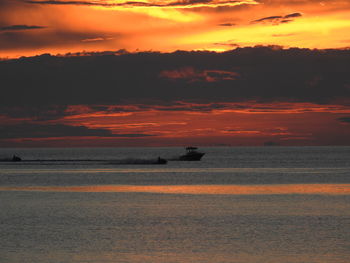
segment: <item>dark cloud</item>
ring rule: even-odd
[[[292,13],[290,14],[289,14],[283,17],[286,19],[291,18],[301,17],[303,15],[300,13]]]
[[[293,13],[283,16],[271,16],[258,19],[251,22],[252,23],[271,23],[277,25],[281,23],[286,23],[291,22],[296,18],[300,17],[303,15],[300,13]]]
[[[16,106],[12,107],[12,106],[8,107],[0,106],[0,114],[5,115],[11,118],[22,119],[30,119],[34,121],[42,121],[58,119],[65,116],[69,115],[69,112],[67,112],[67,105],[43,105],[45,106],[38,105],[35,106]]]
[[[235,102],[251,100],[270,101],[291,101],[321,103],[329,103],[337,99],[350,100],[349,78],[350,72],[350,50],[334,50],[284,49],[273,47],[256,47],[252,48],[240,48],[222,53],[202,51],[194,52],[179,51],[165,54],[153,52],[97,55],[60,57],[45,55],[4,61],[0,61],[0,78],[2,90],[0,104],[2,108],[33,107],[40,110],[43,106],[56,105],[116,105],[130,103],[146,103],[184,101],[219,102]],[[186,77],[170,78],[162,76],[161,72],[173,73],[179,72],[177,76],[186,76],[182,73],[184,68],[192,69]],[[215,77],[215,81],[207,81],[208,77]],[[230,72],[235,72],[235,77],[230,77]],[[196,81],[188,81],[193,77],[197,77]],[[52,110],[53,114],[60,114],[61,108],[56,113]]]
[[[218,24],[218,26],[222,26],[229,27],[234,26],[237,24],[231,23],[220,23],[222,24]]]
[[[103,129],[90,129],[84,126],[71,126],[60,124],[44,124],[26,123],[21,124],[13,125],[4,125],[0,127],[0,139],[28,138],[39,138],[62,137],[85,137],[89,136],[110,137],[127,137],[131,138],[153,136],[146,134],[112,134],[111,131]]]
[[[112,7],[113,5],[114,4],[102,3],[104,2],[98,3],[98,2],[80,1],[63,1],[55,0],[43,1],[29,0],[24,1],[29,4],[49,5],[71,5],[90,6],[101,6]]]
[[[46,28],[42,26],[30,25],[12,25],[10,26],[0,27],[0,31],[15,31],[26,30],[41,29]]]
[[[290,19],[283,19],[285,20],[281,20],[280,23],[288,23],[294,21]]]
[[[25,1],[26,3],[35,4],[40,4],[45,5],[43,4],[54,5],[85,5],[89,6],[94,5],[107,5],[109,6],[111,4],[103,3],[98,3],[83,1],[54,1],[56,0],[48,1],[33,1],[27,0],[29,1]]]
[[[5,7],[15,4],[18,4],[18,1],[14,0],[0,0],[0,7],[4,8]]]
[[[339,121],[345,123],[350,123],[350,117],[341,117],[343,118],[338,118]]]
[[[239,47],[240,45],[236,43],[235,42],[234,40],[231,40],[223,42],[217,42],[212,44],[222,46],[227,46],[233,48]]]
[[[345,1],[339,0],[321,0],[323,1],[317,0],[256,0],[258,3],[266,5],[278,5],[279,7],[282,5],[289,5],[293,6],[305,4],[315,4],[320,5],[318,4],[323,3],[324,5],[331,4],[329,5],[335,4],[341,2],[345,3]]]
[[[40,32],[40,34],[34,34],[32,31],[34,30],[25,30],[23,31],[17,30],[13,31],[5,31],[1,33],[0,50],[33,49],[39,48],[67,46],[68,45],[74,46],[75,45],[88,45],[93,42],[84,42],[84,40],[89,39],[93,39],[106,38],[105,42],[110,37],[101,36],[101,32],[88,32],[70,31],[48,30],[43,31],[45,32]],[[113,39],[117,39],[121,36],[117,34],[113,34]]]
[[[283,18],[283,16],[268,16],[270,17],[266,17],[255,20],[252,22],[262,22],[266,21],[279,20]]]
[[[227,105],[215,103],[201,104],[181,103],[179,102],[175,102],[171,104],[173,105],[153,105],[145,109],[155,109],[158,111],[172,111],[201,112],[210,112],[214,110],[232,109],[233,108],[238,109],[236,108],[241,106],[239,105],[229,106]]]

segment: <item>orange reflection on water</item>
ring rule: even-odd
[[[36,191],[59,192],[113,192],[136,193],[151,193],[174,194],[198,194],[233,195],[265,195],[296,194],[306,194],[329,195],[346,195],[350,194],[350,184],[286,184],[284,185],[146,185],[105,185],[83,186],[41,186],[19,187],[0,187],[0,191]]]

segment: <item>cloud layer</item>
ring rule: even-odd
[[[146,145],[180,145],[192,143],[247,145],[261,145],[265,142],[282,145],[342,145],[349,144],[350,61],[350,36],[350,2],[341,0],[292,0],[245,0],[193,0],[105,1],[83,0],[0,0],[0,84],[2,88],[0,99],[0,145],[17,146],[45,145],[48,141],[62,145],[73,141],[78,145],[97,145],[104,139],[104,145],[136,145],[139,141]]]
[[[8,26],[0,27],[0,32],[3,31],[17,31],[26,30],[41,29],[46,28],[42,26],[28,25],[12,25]]]
[[[226,101],[230,102],[237,101],[255,100],[274,101],[274,100],[325,103],[337,100],[350,100],[350,82],[348,77],[350,73],[350,50],[332,50],[324,51],[301,49],[292,49],[284,50],[273,47],[257,47],[255,48],[239,48],[235,50],[223,53],[207,52],[177,52],[165,54],[155,53],[142,53],[114,55],[102,55],[59,57],[47,55],[0,62],[0,78],[4,87],[0,102],[2,106],[71,105],[85,104],[90,105],[116,104],[125,102],[150,101]]]
[[[286,47],[313,48],[343,48],[350,45],[349,36],[350,22],[348,18],[350,10],[350,2],[339,0],[318,1],[254,0],[189,0],[183,1],[173,0],[123,1],[108,0],[102,1],[80,0],[76,1],[54,0],[0,0],[0,52],[2,58],[35,55],[46,53],[52,54],[87,51],[99,51],[125,49],[131,52],[142,50],[155,50],[163,52],[171,52],[177,50],[205,50],[224,51],[236,46],[245,47],[260,45],[280,45]]]
[[[94,129],[88,128],[84,126],[74,126],[59,124],[49,124],[27,123],[21,123],[23,124],[9,125],[4,125],[0,127],[0,139],[33,138],[38,138],[45,139],[43,138],[71,137],[122,137],[127,138],[146,137],[151,135],[139,133],[140,134],[113,134],[110,130],[104,129]]]
[[[51,5],[70,5],[93,6],[97,6],[109,8],[118,7],[142,7],[165,8],[188,8],[209,7],[236,6],[246,4],[256,4],[256,2],[252,0],[239,1],[237,0],[196,0],[174,1],[150,1],[146,2],[140,1],[129,1],[114,3],[116,2],[109,2],[87,1],[59,1],[55,0],[47,1],[39,1],[29,0],[25,2],[30,4]]]
[[[270,23],[275,25],[292,22],[295,18],[301,17],[303,15],[300,13],[293,13],[282,16],[278,15],[279,16],[271,16],[262,18],[252,21],[252,23]]]

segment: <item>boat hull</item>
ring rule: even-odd
[[[205,154],[206,153],[195,152],[191,152],[193,153],[189,153],[181,156],[179,158],[180,161],[200,161],[201,159]]]

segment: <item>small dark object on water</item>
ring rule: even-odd
[[[18,162],[23,160],[18,156],[16,155],[13,155],[12,160],[12,162]]]
[[[17,155],[13,155],[12,159],[11,157],[8,157],[0,158],[0,162],[18,162],[23,160],[18,156]]]
[[[167,160],[160,157],[158,157],[157,164],[167,164]]]
[[[198,152],[197,149],[199,148],[195,147],[186,147],[186,154],[180,156],[179,159],[181,161],[200,161],[201,159],[205,154],[206,153]]]

